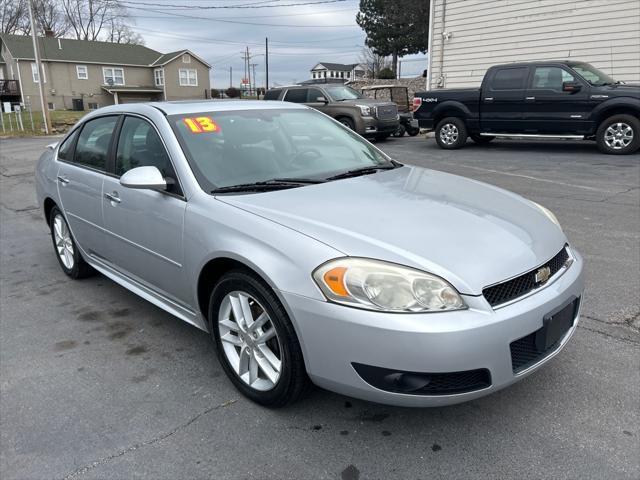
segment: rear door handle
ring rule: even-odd
[[[108,199],[110,201],[116,203],[121,203],[121,199],[119,198],[118,193],[114,191],[112,194],[106,193],[105,192],[104,197]]]
[[[64,185],[68,184],[69,183],[69,179],[63,176],[58,175],[57,178],[58,182],[59,182]]]
[[[530,97],[525,97],[525,101],[531,102],[535,101],[536,97],[532,96],[528,96]]]

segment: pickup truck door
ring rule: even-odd
[[[567,69],[557,65],[553,66],[540,65],[533,68],[525,98],[524,120],[526,132],[536,134],[588,134],[591,128],[591,124],[588,120],[590,111],[595,105],[590,99],[590,90],[588,85],[578,78]]]
[[[505,66],[496,68],[488,72],[487,77],[481,90],[480,107],[480,123],[482,132],[507,133],[521,133],[524,129],[523,120],[524,100],[526,88],[526,81],[529,75],[529,66]]]

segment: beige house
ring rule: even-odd
[[[535,0],[431,0],[429,51],[430,64],[427,81],[431,88],[462,88],[479,86],[488,67],[501,63],[544,60],[580,60],[590,63],[621,81],[637,83],[640,79],[640,1],[636,0]]]
[[[42,72],[38,72],[34,59],[32,38],[28,36],[0,35],[0,101],[29,104],[33,110],[40,110],[38,83],[41,76],[50,110],[62,109],[89,110],[112,104],[143,101],[209,98],[210,94],[209,64],[187,49],[164,54],[143,46],[47,37],[38,37],[40,54],[42,58]]]

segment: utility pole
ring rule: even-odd
[[[229,75],[230,73],[229,80],[229,86],[230,88],[233,87],[232,76],[232,68],[230,65],[229,70]]]
[[[255,67],[258,65],[255,63],[253,63],[249,65],[252,67],[253,72],[253,78],[254,88],[256,92],[256,96],[257,94],[257,78],[255,72]]]
[[[44,121],[46,134],[50,134],[52,129],[49,115],[48,106],[46,99],[46,94],[43,85],[43,70],[39,52],[36,29],[33,12],[32,0],[28,0],[28,7],[33,44],[36,67],[38,74],[38,82],[41,105]]]
[[[265,38],[265,93],[269,88],[269,63],[268,61],[269,57],[268,42],[268,38]]]
[[[252,87],[251,70],[250,61],[251,55],[250,57],[248,46],[247,47],[247,51],[246,55],[247,61],[248,83],[249,91],[249,96],[251,96],[252,92]]]

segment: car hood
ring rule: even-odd
[[[332,247],[345,255],[380,259],[410,266],[434,273],[448,280],[463,294],[480,295],[483,287],[505,280],[541,265],[558,253],[566,241],[565,234],[535,204],[513,193],[473,180],[437,171],[405,166],[389,171],[298,188],[254,194],[218,196],[220,200],[300,232]]]

